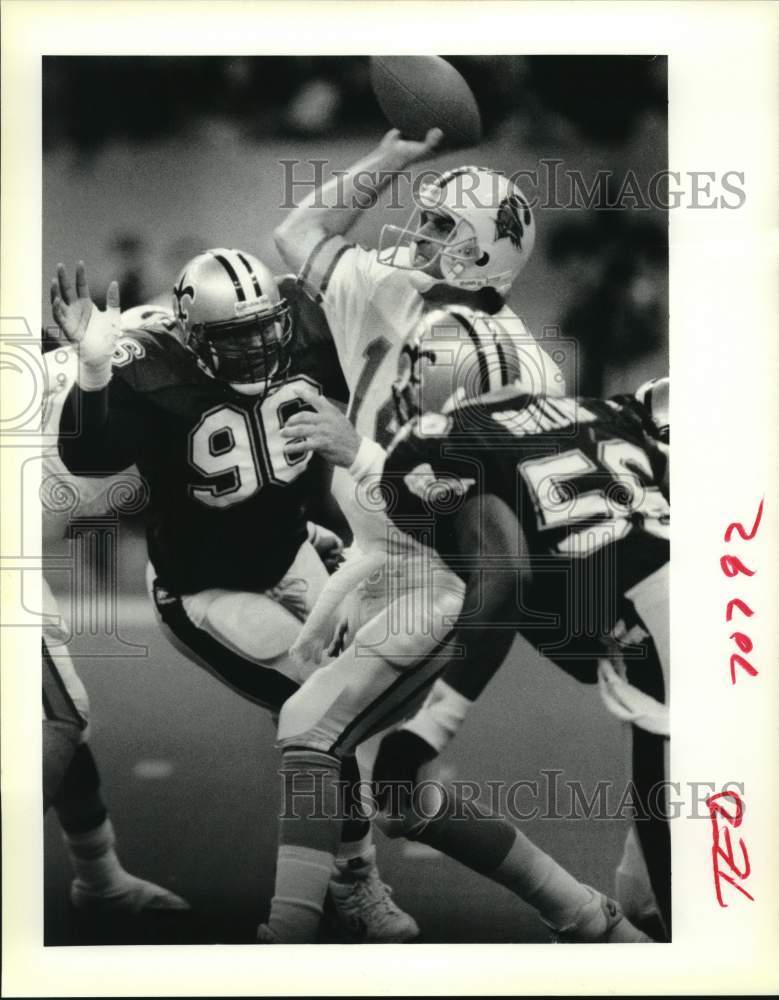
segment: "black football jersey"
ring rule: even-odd
[[[457,409],[450,417],[430,412],[414,420],[399,433],[388,453],[381,484],[394,524],[435,548],[454,570],[466,575],[458,551],[453,516],[472,495],[495,494],[512,510],[523,530],[530,556],[533,582],[518,598],[522,633],[554,660],[599,653],[603,636],[624,613],[624,594],[635,584],[662,566],[669,559],[669,505],[659,486],[666,457],[649,440],[635,411],[616,402],[590,399],[535,397],[507,390]]]
[[[161,584],[172,592],[189,593],[212,587],[261,590],[277,584],[289,567],[306,535],[307,510],[311,500],[320,495],[326,481],[322,460],[295,449],[279,433],[286,420],[303,405],[295,390],[303,385],[346,403],[346,388],[328,330],[299,320],[293,339],[290,372],[263,397],[242,394],[206,373],[191,352],[161,325],[126,333],[118,342],[108,394],[108,433],[88,450],[89,434],[73,435],[59,441],[64,460],[73,471],[103,473],[136,464],[148,487],[147,528],[149,554]]]

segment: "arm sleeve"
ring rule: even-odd
[[[324,236],[313,249],[300,272],[298,282],[315,301],[321,304],[329,321],[338,352],[340,357],[349,339],[349,332],[359,328],[374,289],[385,268],[377,262],[375,251],[367,251],[346,241],[342,236]]]
[[[152,431],[139,403],[137,395],[122,379],[114,378],[105,389],[93,392],[83,391],[77,384],[73,386],[64,404],[61,420],[58,445],[62,461],[71,473],[81,476],[103,476],[122,471],[135,463],[141,450],[142,443]]]

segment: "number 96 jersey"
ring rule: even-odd
[[[59,441],[67,466],[80,473],[107,474],[135,463],[149,490],[147,532],[150,556],[161,585],[174,593],[187,594],[214,587],[262,591],[278,583],[293,561],[306,536],[307,506],[326,489],[323,463],[280,437],[280,430],[288,418],[305,404],[296,393],[303,386],[338,397],[344,395],[337,385],[322,385],[316,378],[326,366],[306,364],[311,345],[302,344],[303,357],[293,355],[291,374],[262,397],[242,394],[203,371],[194,355],[165,329],[145,328],[119,339],[108,394],[107,430],[87,454],[77,432],[71,441]],[[89,415],[84,413],[84,432],[89,425]]]
[[[668,561],[670,508],[660,486],[666,459],[645,434],[640,418],[630,406],[612,401],[532,396],[509,389],[494,392],[456,410],[451,416],[428,412],[406,425],[388,451],[382,482],[388,512],[396,525],[435,549],[462,576],[454,519],[469,498],[488,493],[499,497],[515,515],[524,533],[532,571],[532,583],[522,595],[520,631],[553,660],[601,653],[601,640],[624,613],[623,595]]]

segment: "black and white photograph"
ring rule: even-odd
[[[186,961],[207,946],[241,946],[242,961],[280,970],[267,945],[414,945],[390,956],[401,967],[433,945],[657,944],[664,949],[597,949],[599,969],[656,969],[695,932],[696,906],[730,917],[769,898],[764,842],[773,843],[749,763],[749,739],[772,741],[768,595],[769,543],[777,537],[768,479],[734,473],[746,492],[723,493],[705,549],[699,609],[708,619],[694,631],[691,555],[698,508],[718,503],[711,483],[689,484],[702,451],[725,477],[739,437],[717,446],[722,410],[710,418],[691,344],[678,349],[679,246],[701,262],[718,255],[716,240],[677,240],[676,217],[705,217],[706,234],[757,213],[737,148],[725,167],[674,159],[674,58],[665,45],[545,49],[505,34],[495,46],[448,47],[431,31],[426,50],[405,54],[366,43],[350,52],[305,51],[183,46],[44,48],[36,63],[41,225],[27,269],[40,284],[34,312],[2,306],[4,371],[34,386],[3,422],[3,456],[20,484],[21,517],[9,516],[8,621],[40,641],[40,784],[25,793],[37,800],[38,929],[45,962],[85,954],[119,968],[134,952]],[[729,701],[747,734],[706,752],[705,716]],[[713,701],[690,672],[698,632],[718,632]],[[591,960],[588,948],[533,951],[535,970],[561,962],[575,977]],[[224,5],[233,23],[245,7],[252,32],[273,4]],[[313,976],[317,957],[362,952],[300,951]],[[687,987],[672,961],[662,989]],[[705,345],[707,305],[689,338]],[[393,980],[378,977],[367,992],[393,992]],[[431,24],[454,4],[427,4]],[[756,372],[753,407],[769,399]],[[763,682],[760,710],[745,704]],[[671,520],[671,484],[683,521]],[[340,18],[364,5],[331,5]]]

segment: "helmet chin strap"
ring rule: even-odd
[[[409,281],[416,291],[421,294],[428,291],[436,284],[447,284],[443,278],[437,278],[421,270],[415,270],[407,272]]]

